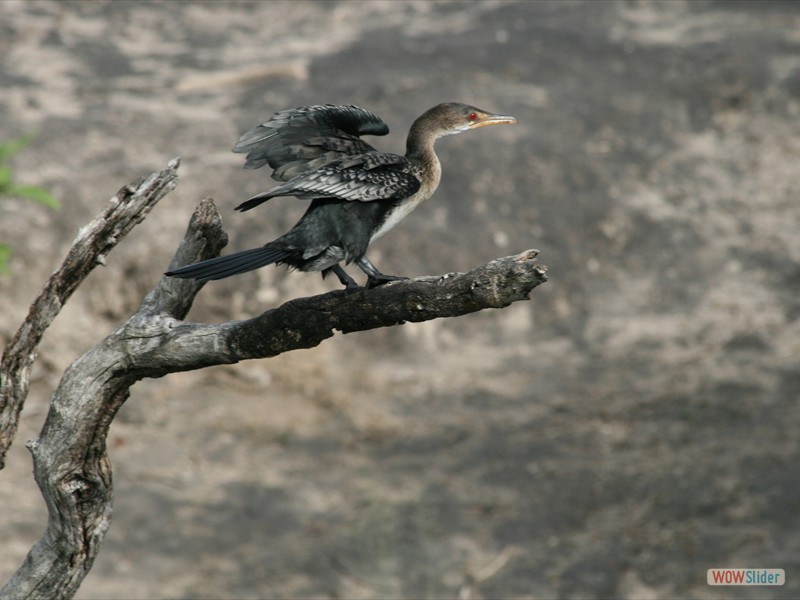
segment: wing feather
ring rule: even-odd
[[[342,158],[324,165],[313,171],[301,173],[285,183],[252,198],[238,206],[237,210],[248,210],[272,198],[282,196],[294,196],[301,199],[334,198],[345,201],[368,202],[406,198],[417,192],[421,185],[421,166],[411,159],[399,155],[374,152]]]
[[[363,135],[387,135],[389,128],[377,115],[357,106],[340,106],[327,104],[307,106],[277,112],[270,120],[250,130],[241,136],[232,151],[246,154],[245,168],[259,168],[267,164],[273,169],[272,177],[280,181],[288,181],[302,173],[317,169],[344,156],[358,155],[375,152],[374,148],[359,137]]]

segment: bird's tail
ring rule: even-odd
[[[280,189],[281,185],[277,187],[257,195],[251,198],[235,207],[235,210],[244,212],[250,210],[276,196],[275,191]]]
[[[175,277],[193,279],[200,281],[218,280],[237,274],[247,272],[274,263],[279,262],[290,256],[291,251],[270,244],[261,247],[238,252],[230,255],[213,258],[166,272],[166,275]]]

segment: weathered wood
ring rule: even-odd
[[[105,210],[90,223],[80,230],[61,266],[51,276],[30,307],[29,314],[4,351],[0,365],[0,470],[4,467],[6,454],[15,436],[21,411],[28,392],[30,369],[37,355],[37,349],[44,332],[50,325],[74,291],[97,265],[104,264],[106,256],[129,231],[146,217],[159,200],[177,186],[177,170],[181,160],[177,158],[169,162],[165,169],[139,182],[132,183],[122,188],[109,202]]]
[[[274,356],[291,350],[314,347],[338,331],[347,333],[439,318],[458,316],[489,308],[502,308],[516,301],[528,299],[533,288],[546,281],[546,269],[536,261],[537,250],[529,250],[518,255],[496,259],[467,273],[454,273],[439,277],[426,277],[394,282],[369,290],[361,289],[354,292],[338,291],[312,297],[293,300],[251,319],[215,324],[199,324],[183,322],[163,311],[146,314],[138,313],[115,334],[114,345],[123,349],[126,357],[124,372],[136,379],[162,376],[169,373]]]
[[[290,350],[314,347],[338,331],[346,333],[464,314],[488,308],[500,308],[529,297],[531,291],[546,280],[546,269],[536,262],[537,251],[530,250],[515,256],[497,259],[469,272],[393,282],[371,290],[339,291],[290,301],[251,319],[215,324],[190,323],[182,321],[203,284],[188,280],[163,277],[133,316],[71,365],[65,373],[53,397],[47,418],[39,437],[28,444],[34,458],[34,474],[48,506],[49,519],[45,536],[30,550],[27,559],[0,593],[1,598],[71,598],[92,566],[110,522],[112,499],[112,475],[106,451],[106,439],[110,424],[137,380],[215,365],[274,356]],[[170,266],[216,256],[227,240],[212,200],[206,199],[197,207],[184,238]],[[79,236],[75,244],[84,245],[87,238]]]

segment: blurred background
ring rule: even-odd
[[[66,366],[128,317],[164,272],[198,201],[215,198],[231,238],[227,252],[259,245],[285,232],[304,211],[305,203],[286,197],[243,215],[232,207],[271,185],[267,171],[242,171],[242,157],[229,152],[239,135],[281,109],[315,103],[357,104],[382,116],[393,132],[369,141],[383,151],[403,152],[408,126],[426,109],[442,101],[459,101],[519,117],[519,126],[491,128],[439,141],[444,176],[437,195],[371,248],[370,257],[384,272],[412,276],[464,271],[496,258],[538,247],[551,279],[525,303],[461,318],[336,337],[309,351],[138,383],[111,429],[109,444],[115,482],[115,520],[79,598],[552,598],[787,598],[800,596],[800,175],[800,4],[789,2],[389,2],[1,2],[0,12],[0,143],[34,132],[35,139],[9,161],[16,181],[43,187],[62,202],[60,211],[26,200],[0,197],[0,241],[14,249],[1,281],[0,341],[7,342],[27,313],[27,307],[76,236],[117,190],[181,157],[180,184],[77,291],[44,339],[18,438],[0,480],[0,580],[6,581],[44,530],[46,515],[23,443],[40,430],[52,392]],[[338,289],[337,281],[271,267],[204,287],[188,319],[216,322],[253,316],[293,298]],[[783,588],[714,588],[706,585],[706,569],[723,567],[784,568],[788,582]]]

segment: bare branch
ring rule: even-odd
[[[81,230],[61,266],[51,276],[30,307],[28,316],[4,351],[0,368],[0,470],[4,467],[6,454],[15,436],[21,411],[28,392],[30,369],[35,359],[42,336],[75,290],[98,264],[105,264],[105,257],[130,230],[144,219],[163,196],[176,187],[180,158],[170,161],[165,169],[140,182],[127,185],[112,198],[105,210]]]
[[[496,259],[467,273],[456,273],[438,277],[427,277],[389,283],[371,290],[362,289],[355,292],[338,291],[312,297],[293,300],[252,319],[216,324],[195,324],[182,322],[158,312],[144,318],[134,316],[118,334],[118,342],[127,346],[126,372],[137,379],[162,376],[169,373],[274,356],[291,350],[314,347],[338,331],[347,333],[439,318],[459,316],[488,308],[502,308],[516,301],[528,299],[533,288],[546,281],[546,269],[535,260],[537,250],[529,250],[518,255]]]

